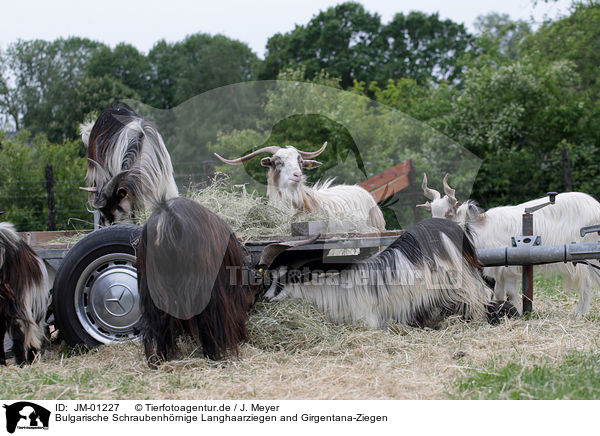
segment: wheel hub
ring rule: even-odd
[[[139,305],[139,296],[137,286],[137,272],[135,266],[135,257],[124,253],[115,253],[98,258],[83,271],[78,282],[75,295],[75,310],[82,326],[90,336],[103,343],[107,343],[137,337],[141,316]]]
[[[94,281],[90,291],[90,298],[92,302],[92,314],[96,320],[106,328],[117,331],[131,329],[136,324],[139,319],[140,314],[139,307],[137,303],[137,274],[129,268],[125,267],[112,267],[102,272],[98,278]]]

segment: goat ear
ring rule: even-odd
[[[303,160],[303,168],[310,169],[316,168],[322,165],[322,163],[318,161],[314,160]]]
[[[431,205],[429,201],[423,204],[417,204],[416,207],[425,208],[427,210],[431,211]]]
[[[266,158],[262,158],[260,162],[263,167],[271,167],[272,163],[272,158],[270,157],[264,157]]]

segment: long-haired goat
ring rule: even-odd
[[[45,338],[45,319],[50,300],[49,290],[50,288],[47,271],[42,261],[34,252],[20,237],[16,232],[12,224],[4,222],[0,224],[0,365],[6,365],[6,359],[4,344],[4,336],[8,332],[13,342],[13,352],[17,364],[31,363],[35,356],[35,352],[41,349]]]
[[[444,179],[444,197],[437,191],[427,187],[426,175],[422,186],[426,197],[430,199],[424,206],[431,210],[434,217],[445,217],[460,224],[471,236],[476,249],[510,247],[511,237],[522,235],[522,216],[525,208],[547,202],[547,197],[541,198],[517,205],[497,207],[484,211],[473,201],[459,202],[455,197],[455,190],[449,186],[446,175]],[[534,212],[534,235],[541,235],[543,245],[561,245],[576,242],[593,242],[593,235],[580,236],[580,228],[600,223],[600,203],[587,194],[579,192],[558,193],[554,204]],[[579,293],[579,299],[575,315],[584,315],[589,312],[591,299],[591,289],[600,287],[600,280],[591,267],[569,263],[558,263],[535,267],[548,274],[558,274],[562,276],[564,289],[576,288]],[[517,266],[495,267],[484,268],[484,275],[495,280],[495,298],[504,299],[507,295],[514,305],[520,307],[519,283],[522,277],[522,268]]]
[[[187,333],[201,346],[205,355],[212,359],[222,358],[229,352],[236,352],[240,343],[247,338],[246,324],[249,308],[253,300],[252,290],[243,284],[242,269],[245,257],[243,249],[229,226],[216,215],[194,201],[182,197],[159,203],[143,228],[137,255],[138,283],[142,316],[142,336],[146,355],[149,365],[153,366],[168,358],[175,346],[177,336]]]
[[[360,221],[367,223],[380,230],[385,230],[385,221],[381,211],[372,195],[360,186],[354,185],[341,185],[331,186],[331,181],[312,187],[306,185],[303,169],[317,168],[322,163],[312,159],[323,153],[327,145],[326,141],[319,150],[312,152],[301,151],[292,146],[281,147],[277,146],[264,147],[249,154],[233,160],[226,159],[215,153],[222,162],[232,165],[240,165],[256,157],[262,153],[272,153],[271,157],[261,158],[261,165],[269,169],[267,179],[267,191],[270,202],[276,206],[291,207],[298,211],[312,212],[322,210],[333,214],[343,212],[350,214]]]
[[[483,319],[486,314],[489,322],[495,323],[502,314],[515,315],[511,303],[490,302],[491,292],[481,277],[478,259],[474,248],[463,230],[457,225],[445,220],[431,218],[420,222],[408,230],[387,248],[373,257],[342,269],[337,275],[318,275],[313,272],[313,278],[308,283],[289,283],[273,301],[285,298],[299,298],[312,303],[334,321],[364,325],[375,328],[384,328],[393,323],[421,326],[434,323],[442,317],[456,314],[468,319]]]
[[[151,208],[158,200],[178,197],[178,192],[173,175],[173,169],[171,159],[161,136],[153,125],[129,109],[120,107],[104,110],[95,122],[85,124],[81,126],[82,139],[87,148],[88,163],[86,176],[87,188],[81,188],[93,195],[90,203],[101,212],[101,225],[123,222],[131,222],[138,211]]]

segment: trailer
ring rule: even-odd
[[[20,234],[44,260],[53,281],[51,320],[63,339],[71,346],[80,344],[92,346],[137,338],[140,330],[140,313],[138,305],[137,279],[135,249],[141,233],[141,227],[130,225],[116,225],[92,231],[71,247],[61,241],[75,232],[28,232]],[[332,269],[370,256],[392,243],[403,231],[392,231],[379,234],[328,235],[313,237],[299,235],[288,237],[273,237],[247,242],[245,246],[251,264],[256,265],[266,262],[273,267],[284,264],[296,267]],[[326,256],[331,249],[352,249],[356,254],[347,256],[331,257]]]
[[[54,324],[67,344],[92,346],[137,338],[140,330],[140,311],[138,306],[137,279],[135,248],[141,233],[141,227],[130,225],[115,225],[90,232],[72,247],[53,242],[61,236],[69,236],[68,232],[31,232],[22,234],[46,263],[50,276],[54,278],[52,311]],[[394,231],[370,234],[320,235],[309,234],[320,229],[319,223],[304,223],[295,227],[294,233],[308,233],[285,237],[272,237],[246,242],[245,246],[251,264],[265,275],[267,269],[285,265],[298,270],[335,271],[361,259],[369,257],[388,246],[404,232]],[[579,262],[588,263],[588,259],[600,259],[600,242],[559,246],[542,246],[538,237],[513,237],[513,244],[504,248],[478,250],[478,256],[484,266],[502,266],[519,265],[528,268],[534,265],[561,262]],[[336,249],[351,249],[354,254],[343,256],[328,256],[328,251]],[[524,308],[532,299],[532,295],[523,294]],[[600,231],[599,227],[582,231]]]

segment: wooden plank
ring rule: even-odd
[[[372,191],[371,192],[376,202],[380,202],[390,197],[396,193],[410,186],[410,181],[408,175],[403,175],[390,182]]]
[[[395,179],[402,176],[408,175],[412,168],[411,161],[410,159],[402,162],[391,168],[360,183],[359,186],[370,192],[382,186],[391,182]]]
[[[328,248],[342,248],[349,240],[353,244],[361,245],[361,240],[372,241],[367,243],[368,244],[377,239],[394,240],[405,232],[402,230],[392,230],[390,231],[384,231],[380,233],[356,234],[350,234],[342,236],[338,235],[324,235],[311,245],[311,247],[326,243],[328,244]],[[253,251],[262,250],[263,247],[272,243],[278,243],[286,241],[292,241],[306,238],[303,236],[299,236],[293,237],[287,236],[285,237],[277,237],[271,240],[253,241],[249,241],[244,244],[247,250]],[[332,244],[339,244],[341,245],[338,247],[330,245]]]
[[[59,238],[69,238],[78,234],[86,234],[92,231],[90,230],[74,230],[70,231],[52,231],[30,232],[23,232],[19,233],[25,242],[35,250],[42,248],[57,248],[61,245],[66,247],[66,243],[55,243],[54,241]]]
[[[357,224],[350,221],[341,221],[334,220],[330,221],[317,221],[297,222],[291,224],[291,232],[292,236],[306,236],[342,233],[345,234],[349,228],[352,228]],[[365,221],[365,227],[367,224]]]

